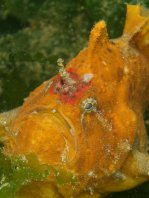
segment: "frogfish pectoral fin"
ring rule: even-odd
[[[147,153],[142,152],[138,150],[133,150],[130,154],[126,161],[125,166],[122,167],[122,171],[125,175],[126,176],[125,185],[128,189],[139,184],[140,182],[140,184],[145,181],[148,180],[149,176],[149,154]]]
[[[136,165],[136,170],[138,171],[138,175],[148,177],[149,179],[149,155],[148,153],[144,153],[139,151],[134,151],[133,153],[133,157],[135,161]]]

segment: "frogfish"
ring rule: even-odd
[[[40,163],[56,167],[57,173],[50,173],[46,181],[33,181],[29,186],[24,186],[18,194],[21,197],[34,198],[32,197],[45,198],[99,198],[104,197],[110,193],[130,189],[148,180],[149,180],[149,157],[147,145],[148,140],[143,117],[144,112],[149,104],[149,10],[138,5],[127,5],[127,11],[126,20],[122,36],[112,40],[108,36],[106,24],[103,20],[96,23],[91,31],[89,39],[88,46],[83,50],[65,66],[63,59],[59,58],[57,62],[59,69],[58,74],[49,80],[44,82],[32,92],[25,100],[23,105],[17,109],[0,114],[1,125],[0,132],[6,139],[3,150],[5,155],[14,156],[24,156],[32,153],[36,155]],[[55,177],[62,173],[67,178],[67,182],[63,184],[58,183]],[[72,176],[68,177],[69,172]]]

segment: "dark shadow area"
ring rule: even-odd
[[[9,15],[6,19],[1,19],[0,22],[0,35],[12,34],[16,33],[25,27],[26,27],[30,24],[26,22],[27,23],[25,23],[21,21],[17,18],[13,16]]]

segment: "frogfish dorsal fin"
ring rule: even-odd
[[[149,58],[149,9],[146,9],[138,5],[127,5],[127,10],[126,21],[124,29],[124,31],[123,35],[128,38],[129,41],[133,41],[133,42],[138,48],[143,53]]]
[[[89,45],[88,44],[89,53],[92,57],[92,54],[99,52],[98,51],[103,45],[109,41],[108,38],[108,36],[106,24],[104,21],[99,21],[93,28],[90,34]]]

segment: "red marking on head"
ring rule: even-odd
[[[77,83],[73,86],[72,87],[68,85],[63,80],[59,74],[57,75],[55,80],[53,82],[50,88],[49,87],[49,92],[52,94],[57,94],[62,102],[72,104],[72,105],[76,103],[82,96],[87,90],[89,90],[91,84],[83,82],[81,78],[70,68],[67,72],[68,72],[71,78],[72,79]]]
[[[81,82],[77,85],[76,90],[73,94],[74,95],[66,95],[64,94],[60,96],[60,100],[63,102],[65,102],[73,105],[74,104],[82,97],[85,91],[89,90],[90,87],[91,86],[84,83]]]

